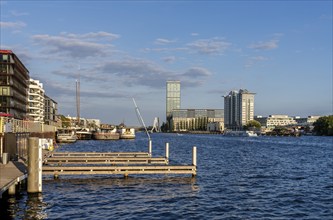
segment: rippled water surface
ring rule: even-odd
[[[192,147],[197,145],[197,155],[198,171],[196,179],[186,175],[133,175],[126,178],[122,176],[61,176],[56,181],[51,177],[44,177],[43,184],[43,193],[36,195],[28,195],[23,191],[16,197],[5,198],[1,203],[0,219],[144,219],[302,219],[333,219],[333,137],[259,137],[249,138],[225,137],[218,135],[187,135],[179,136],[175,134],[152,134],[154,157],[165,155],[164,147],[166,142],[170,143],[170,164],[192,164]],[[94,151],[98,152],[113,151],[148,151],[147,139],[143,133],[138,133],[136,140],[102,141],[80,141],[76,143],[61,146],[57,151]]]

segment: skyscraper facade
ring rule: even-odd
[[[229,129],[241,129],[248,121],[253,120],[254,116],[254,97],[255,93],[250,92],[247,90],[240,89],[239,91],[231,91],[228,95],[224,96],[224,119],[225,127]]]
[[[166,120],[169,126],[170,126],[170,122],[172,115],[172,110],[176,109],[180,109],[181,105],[181,98],[180,81],[167,81],[166,86]],[[171,129],[170,127],[168,128]]]

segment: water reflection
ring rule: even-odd
[[[47,214],[45,211],[45,210],[47,207],[47,203],[43,202],[43,198],[42,193],[35,193],[33,194],[28,194],[26,204],[24,216],[24,219],[45,219],[47,218]]]
[[[1,219],[9,219],[7,220],[16,219],[47,219],[47,214],[45,211],[47,204],[43,200],[42,193],[29,194],[25,193],[20,193],[14,196],[4,196],[0,201],[0,215]]]

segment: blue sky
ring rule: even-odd
[[[152,124],[154,117],[160,117],[160,121],[165,121],[165,85],[167,80],[181,80],[181,108],[224,108],[222,96],[232,90],[245,89],[256,93],[255,100],[255,115],[285,114],[293,116],[324,115],[332,114],[332,1],[1,1],[1,24],[0,41],[1,49],[10,49],[16,54],[30,71],[30,77],[42,81],[46,94],[58,102],[60,114],[76,116],[75,97],[75,83],[80,74],[81,88],[81,116],[87,118],[99,118],[105,123],[119,124],[123,121],[129,125],[139,125],[132,100],[134,96],[147,125]]]

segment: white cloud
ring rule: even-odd
[[[84,34],[76,34],[64,32],[60,33],[65,37],[77,39],[98,39],[105,38],[109,40],[114,40],[120,38],[120,35],[106,32],[101,31],[99,32],[91,32]]]
[[[245,65],[246,68],[249,68],[256,64],[260,62],[263,62],[269,60],[267,57],[260,56],[256,56],[254,57],[250,57],[247,61]]]
[[[123,83],[128,86],[135,86],[139,85],[154,88],[160,88],[164,86],[167,80],[177,79],[181,78],[182,82],[193,85],[193,86],[201,84],[204,80],[212,74],[209,71],[203,68],[199,67],[191,67],[183,72],[182,74],[180,70],[176,72],[167,70],[147,60],[137,59],[126,59],[128,60],[111,61],[104,63],[98,68],[96,68],[98,72],[108,75],[111,78],[118,80],[122,80],[122,84]]]
[[[29,13],[25,12],[11,11],[10,10],[11,15],[12,15],[16,17],[25,16],[29,15]]]
[[[112,40],[116,39],[120,36],[105,32],[100,32],[94,33],[90,32],[90,33],[78,35],[79,34],[73,34],[63,33],[59,36],[43,35],[34,35],[32,38],[36,44],[42,46],[47,53],[53,53],[66,54],[74,58],[82,58],[91,56],[104,54],[106,50],[112,46],[112,45],[101,42],[102,39],[107,38],[108,40]]]
[[[211,75],[211,74],[207,69],[200,67],[192,67],[186,71],[183,75],[184,76],[191,78],[207,77]]]
[[[166,57],[163,57],[162,60],[167,63],[173,63],[176,59],[176,57],[174,56],[170,56]]]
[[[6,22],[0,21],[0,27],[3,28],[12,28],[16,29],[21,28],[26,26],[26,24],[25,23],[20,21],[16,22]]]
[[[257,50],[270,50],[278,48],[278,44],[279,40],[277,39],[271,39],[273,40],[265,41],[261,41],[257,43],[252,44],[248,46],[249,48]]]
[[[201,54],[207,54],[212,55],[221,54],[227,49],[230,47],[231,43],[230,43],[218,38],[213,38],[211,39],[202,39],[192,42],[186,45],[190,48],[188,49],[190,49],[195,51]]]
[[[171,40],[162,38],[159,38],[155,40],[154,43],[154,44],[163,45],[170,44],[176,42],[175,40]]]

